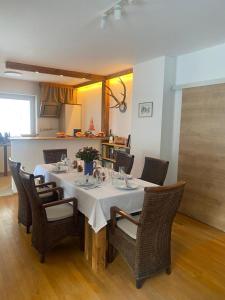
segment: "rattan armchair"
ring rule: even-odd
[[[149,157],[145,157],[145,161],[143,171],[140,179],[157,184],[162,186],[163,185],[167,174],[169,163],[168,161],[163,160],[155,158]]]
[[[28,196],[25,190],[20,177],[19,174],[21,166],[22,165],[18,162],[14,162],[10,157],[8,160],[10,170],[17,189],[18,195],[18,223],[20,223],[26,226],[26,232],[29,233],[30,231],[30,227],[32,224],[32,216],[31,209],[29,201]],[[36,186],[37,190],[40,192],[56,186],[56,182],[50,182],[44,183],[44,176],[40,175],[36,176],[34,176],[34,179],[39,181],[39,182]],[[43,194],[42,199],[43,202],[50,202],[58,198],[58,194],[53,192],[50,192],[48,193]]]
[[[124,167],[124,170],[126,174],[130,174],[131,171],[133,166],[134,160],[134,155],[131,155],[121,151],[116,151],[116,156],[115,158],[116,160],[114,164],[114,170],[118,172],[120,167]]]
[[[49,149],[47,150],[43,150],[44,162],[47,164],[53,163],[57,163],[57,162],[61,161],[62,154],[63,156],[64,154],[67,158],[67,149]]]
[[[28,174],[21,170],[20,173],[21,179],[29,198],[31,205],[33,223],[32,226],[32,245],[37,249],[40,254],[40,262],[44,263],[45,259],[46,253],[54,247],[59,241],[68,236],[80,236],[80,230],[78,221],[77,198],[60,199],[56,201],[49,203],[43,203],[40,195],[47,193],[50,191],[54,192],[57,191],[62,197],[63,193],[63,189],[59,187],[55,187],[47,191],[42,191],[38,193],[35,186],[34,176],[32,174]]]
[[[173,221],[182,198],[185,182],[180,182],[170,186],[145,188],[145,194],[144,198],[143,209],[140,215],[132,216],[121,210],[117,207],[111,207],[111,224],[109,228],[109,262],[112,262],[115,256],[115,250],[118,250],[132,270],[136,279],[136,287],[141,288],[144,280],[159,272],[165,270],[169,275],[171,272],[171,233]],[[118,214],[121,218],[117,218]]]

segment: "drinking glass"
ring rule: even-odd
[[[119,170],[120,179],[123,179],[125,174],[125,167],[121,166],[120,165]]]

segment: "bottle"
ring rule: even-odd
[[[114,139],[111,128],[110,130],[109,137],[109,143],[113,143]]]

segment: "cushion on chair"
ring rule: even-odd
[[[50,193],[39,194],[39,197],[42,198],[53,196],[53,192],[48,192]],[[49,187],[37,187],[37,192],[40,192],[45,191],[49,189]]]
[[[46,213],[48,221],[54,221],[62,219],[73,216],[73,207],[71,204],[65,203],[66,204],[62,204],[49,207],[46,208]]]
[[[124,232],[131,237],[131,238],[136,239],[137,229],[137,225],[136,225],[128,220],[124,218],[122,218],[117,221],[117,227],[121,229]],[[136,215],[131,217],[138,221],[140,217],[140,215]]]

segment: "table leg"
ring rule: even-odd
[[[106,227],[105,227],[100,230],[100,231],[96,233],[92,230],[92,269],[95,271],[104,270],[106,266],[106,241],[107,243],[106,236]]]
[[[7,176],[8,174],[7,158],[7,145],[4,145],[3,150],[4,148],[4,176]]]
[[[88,222],[88,218],[86,216],[85,218],[85,240],[84,251],[86,260],[87,260],[91,262],[92,256],[92,239],[91,241],[92,237],[92,230]]]

